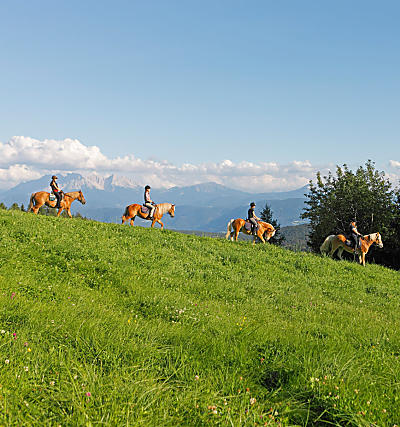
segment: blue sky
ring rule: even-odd
[[[0,3],[0,68],[0,140],[4,147],[16,134],[39,140],[77,139],[86,147],[96,146],[109,159],[131,155],[140,159],[172,163],[178,167],[185,163],[196,165],[228,159],[233,162],[275,162],[280,165],[309,161],[316,168],[338,163],[361,164],[370,158],[383,168],[400,161],[400,90],[399,76],[400,54],[400,2],[396,1],[249,1],[70,1],[14,1]]]

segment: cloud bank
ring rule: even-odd
[[[53,140],[49,139],[39,140],[22,136],[15,136],[5,143],[0,143],[0,189],[8,189],[22,182],[38,178],[44,174],[76,172],[86,175],[95,172],[101,175],[115,174],[129,177],[139,185],[149,184],[156,188],[167,188],[175,186],[192,185],[211,181],[233,188],[263,192],[268,191],[284,191],[298,188],[307,184],[309,180],[314,178],[317,170],[325,172],[326,168],[317,165],[313,165],[308,161],[293,161],[285,165],[274,162],[262,162],[256,163],[245,161],[235,163],[230,160],[226,160],[216,163],[193,164],[187,163],[178,166],[166,161],[143,160],[131,154],[121,157],[109,158],[103,154],[98,146],[87,146],[75,139]],[[400,170],[400,162],[391,161],[390,167]]]

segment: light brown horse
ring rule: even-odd
[[[339,259],[342,259],[343,250],[350,253],[356,253],[359,257],[359,262],[365,267],[365,257],[368,252],[370,247],[375,243],[379,248],[383,248],[383,244],[382,239],[380,233],[371,233],[373,234],[365,235],[361,240],[361,248],[354,251],[354,247],[348,244],[349,243],[344,235],[341,234],[337,235],[331,235],[327,237],[323,243],[320,248],[320,252],[325,255],[333,256],[336,250],[338,255]]]
[[[143,213],[142,210],[142,205],[138,204],[132,204],[127,206],[124,213],[122,217],[122,224],[123,224],[130,219],[130,225],[133,226],[135,217],[138,216],[143,219],[150,220],[149,215],[150,211]],[[170,203],[161,203],[155,205],[156,207],[153,217],[151,227],[155,227],[154,226],[157,221],[161,225],[161,229],[164,229],[164,225],[160,220],[164,214],[168,213],[173,218],[175,214],[175,205]]]
[[[236,242],[240,232],[248,235],[252,235],[251,230],[246,230],[244,226],[245,226],[246,220],[239,218],[237,219],[231,219],[228,223],[227,227],[226,240],[230,237],[231,241],[235,240]],[[265,243],[265,239],[268,241],[270,238],[274,236],[276,231],[274,227],[270,224],[259,220],[258,224],[257,235],[254,235],[253,242],[253,246],[258,236],[262,242]],[[266,236],[264,240],[264,235]]]
[[[28,211],[32,211],[33,213],[37,214],[41,206],[45,205],[54,208],[56,207],[57,201],[50,201],[50,193],[45,191],[39,191],[31,195],[30,200]],[[72,215],[70,211],[70,208],[73,201],[78,200],[84,205],[86,201],[81,190],[77,191],[64,193],[64,197],[61,203],[61,207],[59,208],[57,213],[57,217],[59,217],[62,211],[65,210],[70,218],[72,218]]]

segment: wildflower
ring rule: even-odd
[[[247,386],[246,391],[247,392],[251,391],[250,390]]]
[[[30,352],[31,352],[31,348],[27,348],[27,351]]]
[[[55,385],[55,381],[50,381],[50,385],[53,386]]]
[[[26,348],[28,346],[28,342],[25,342],[24,345]]]
[[[6,331],[5,330],[1,330],[1,334],[5,334]]]
[[[25,366],[24,369],[27,373],[29,371],[29,367],[27,366]]]
[[[197,374],[195,377],[196,382],[198,379],[199,381],[199,376]]]
[[[265,358],[262,357],[260,360],[261,363],[263,363],[265,359]]]
[[[360,390],[356,389],[354,391],[357,395],[359,391]]]
[[[385,413],[388,411],[385,409],[383,409],[382,412]]]
[[[11,299],[14,299],[16,295],[16,293],[14,292],[12,292],[11,297]]]
[[[74,377],[75,381],[78,377],[78,375],[74,375],[73,379]]]
[[[91,396],[91,392],[86,392],[86,396],[89,397]]]
[[[10,360],[6,359],[5,362],[5,364],[9,364],[10,362]]]
[[[367,401],[367,405],[370,405],[372,403],[369,401]]]
[[[253,405],[256,403],[256,398],[250,398],[250,404]]]

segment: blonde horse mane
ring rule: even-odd
[[[156,210],[155,214],[156,213],[163,215],[168,212],[171,208],[172,207],[172,203],[161,203],[156,205]]]

